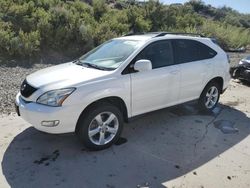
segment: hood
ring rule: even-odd
[[[71,62],[72,63],[66,63],[54,66],[40,70],[29,75],[26,79],[28,83],[34,87],[38,88],[41,87],[52,86],[52,85],[58,88],[61,88],[71,86],[88,81],[107,75],[111,73],[111,71],[105,71],[92,68],[89,68],[81,66]]]
[[[244,66],[242,67],[250,68],[250,60],[246,59],[242,59],[239,63],[239,66]]]
[[[246,59],[242,59],[241,62],[246,63],[250,63],[250,60]]]

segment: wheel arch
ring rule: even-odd
[[[87,113],[93,107],[99,105],[103,103],[109,103],[117,107],[121,112],[123,116],[123,120],[126,122],[128,122],[128,112],[126,104],[123,99],[117,96],[108,96],[110,97],[105,97],[97,100],[91,103],[86,107],[83,110],[78,118],[75,130],[77,133],[78,125],[77,127],[80,118],[83,114]]]
[[[220,76],[216,76],[218,77],[215,77],[209,81],[207,83],[203,89],[202,91],[203,93],[204,89],[208,86],[207,85],[213,82],[217,82],[215,83],[219,84],[220,88],[220,92],[222,95],[223,89],[224,81],[222,77]]]

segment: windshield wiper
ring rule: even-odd
[[[87,65],[89,67],[101,70],[103,70],[103,68],[97,65],[86,62],[84,62],[81,64]]]
[[[77,59],[72,62],[73,63],[74,63],[78,65],[82,65],[81,61],[79,60],[81,59]]]
[[[112,68],[110,68],[99,66],[98,65],[87,62],[83,61],[85,62],[82,62],[83,65],[87,65],[89,67],[94,68],[100,70],[115,70]]]
[[[87,67],[91,67],[90,63],[86,62],[82,62],[79,58],[73,61],[73,63],[74,63],[81,66]]]
[[[112,68],[110,68],[99,66],[95,64],[90,63],[86,61],[82,61],[79,59],[77,59],[72,62],[78,65],[83,66],[84,66],[97,69],[100,70],[115,70]]]

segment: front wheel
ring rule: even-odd
[[[99,150],[104,149],[109,147],[119,139],[123,126],[122,114],[121,113],[119,109],[112,105],[108,103],[103,103],[105,104],[96,105],[89,109],[87,113],[83,113],[79,119],[77,126],[78,127],[77,132],[78,137],[79,137],[82,142],[88,149],[95,150]]]
[[[199,99],[199,104],[200,108],[202,111],[211,112],[216,106],[219,100],[220,94],[220,90],[221,90],[219,86],[216,82],[212,82],[208,84],[203,91]]]

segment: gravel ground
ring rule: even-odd
[[[20,86],[25,77],[31,73],[43,68],[50,66],[52,65],[50,64],[37,64],[32,67],[29,68],[17,66],[14,67],[0,66],[0,115],[7,115],[11,113],[15,112],[14,105],[13,101],[14,103],[15,96],[18,92],[20,88]]]
[[[15,98],[15,96],[19,90],[21,84],[27,75],[40,69],[50,66],[52,66],[52,64],[35,64],[34,66],[30,67],[19,66],[12,63],[10,63],[10,66],[2,65],[0,63],[0,115],[7,115],[12,113],[15,112],[13,103]],[[229,54],[231,61],[231,65],[233,66],[238,64],[239,60],[248,55],[250,53],[229,53]]]

